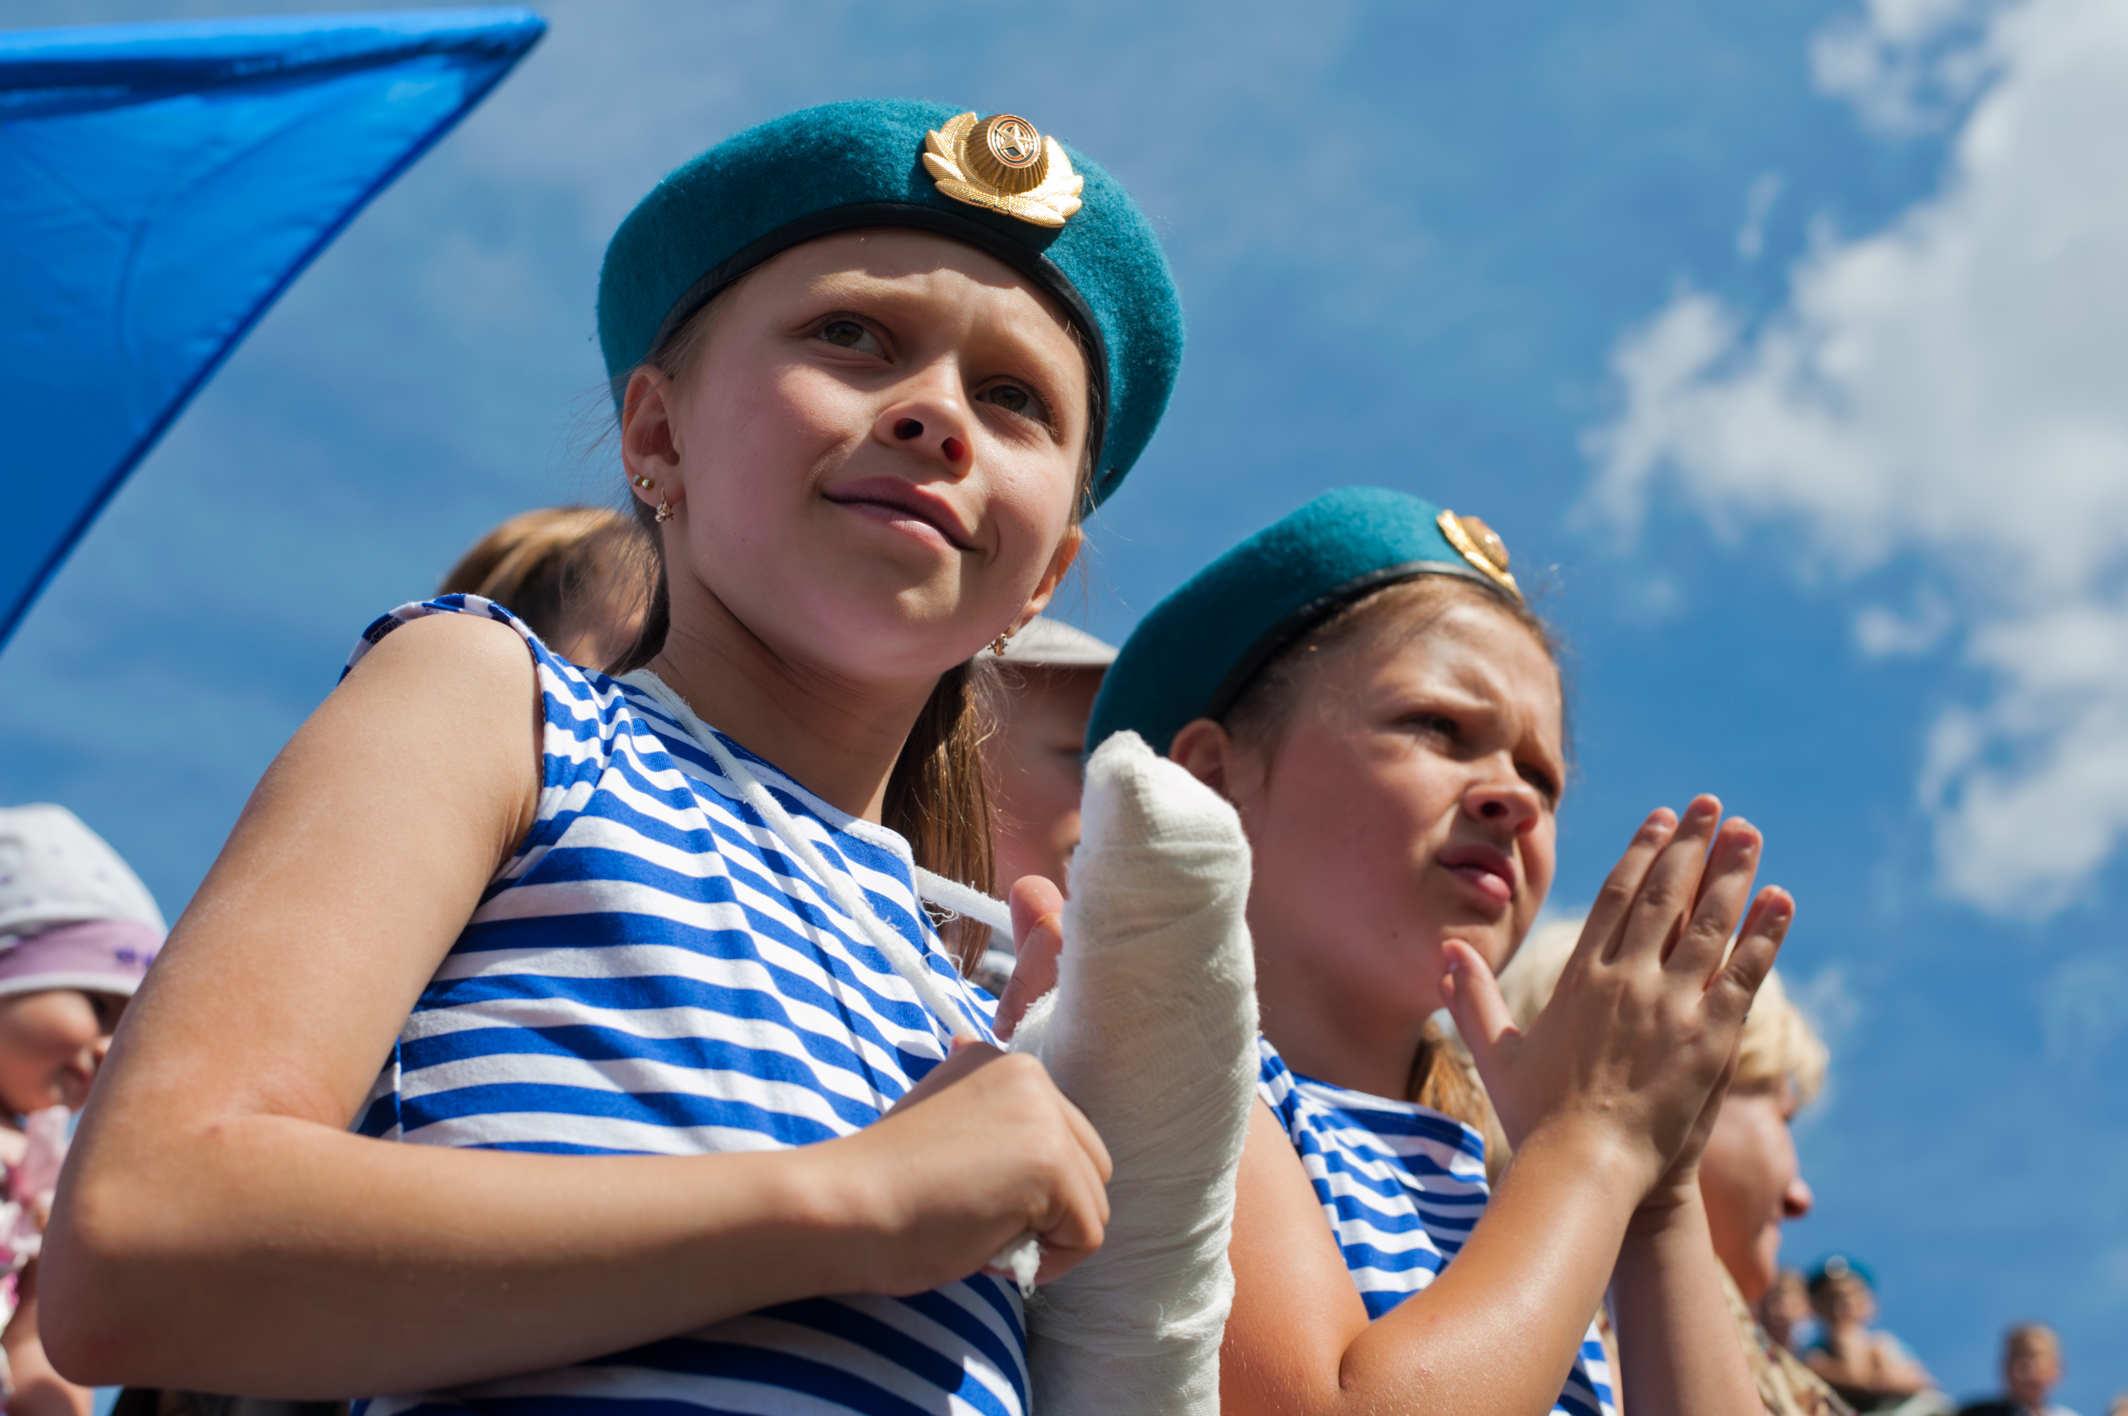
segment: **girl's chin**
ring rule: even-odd
[[[930,587],[895,587],[878,593],[866,587],[850,594],[813,594],[776,603],[771,597],[746,596],[737,606],[726,600],[731,615],[781,655],[831,665],[849,677],[878,681],[933,679],[980,651],[985,641],[966,643],[991,617],[1002,621],[1010,612],[1002,611],[988,618],[953,604],[951,594],[930,594]]]

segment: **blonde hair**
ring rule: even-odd
[[[1784,1081],[1793,1087],[1799,1104],[1810,1102],[1823,1088],[1829,1062],[1829,1050],[1790,999],[1777,972],[1769,974],[1760,988],[1742,1030],[1737,1070],[1732,1085],[1743,1088],[1780,1085]],[[1526,1027],[1547,1003],[1582,932],[1583,917],[1546,921],[1533,930],[1499,976],[1500,989],[1518,1026]]]

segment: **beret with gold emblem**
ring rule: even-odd
[[[1148,220],[1112,176],[1023,117],[904,100],[860,100],[803,109],[729,138],[667,175],[623,222],[606,251],[597,312],[602,349],[615,392],[660,340],[746,271],[804,240],[860,227],[907,226],[964,241],[1016,268],[1059,301],[1090,344],[1099,410],[1091,500],[1097,504],[1113,491],[1147,445],[1172,392],[1184,343],[1181,310],[1166,261]]]
[[[1460,576],[1512,601],[1521,601],[1504,543],[1484,522],[1401,492],[1373,487],[1350,487],[1326,493],[1230,549],[1154,607],[1127,640],[1103,681],[1084,740],[1088,752],[1117,731],[1134,730],[1163,755],[1181,728],[1198,717],[1222,718],[1271,659],[1344,606],[1388,585],[1426,575]]]

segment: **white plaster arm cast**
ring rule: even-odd
[[[1217,1416],[1218,1351],[1234,1288],[1227,1252],[1235,1183],[1258,1072],[1253,957],[1244,917],[1250,879],[1249,847],[1232,807],[1177,764],[1158,756],[1133,732],[1104,741],[1088,762],[1080,842],[1072,860],[1058,987],[1034,1004],[1011,1041],[1012,1050],[1036,1056],[1097,1129],[1112,1155],[1111,1214],[1103,1247],[1063,1278],[1040,1289],[1027,1305],[1034,1410],[1045,1416],[1113,1416],[1181,1412]]]

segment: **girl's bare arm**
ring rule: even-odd
[[[1630,1157],[1598,1136],[1561,1133],[1530,1136],[1464,1248],[1432,1284],[1371,1323],[1300,1161],[1275,1117],[1259,1104],[1241,1165],[1231,1257],[1237,1290],[1221,1353],[1221,1408],[1229,1416],[1410,1416],[1449,1412],[1461,1416],[1526,1416],[1550,1410],[1566,1381],[1583,1334],[1600,1303],[1640,1183]]]
[[[1059,1271],[1100,1240],[1106,1158],[1089,1127],[1028,1060],[968,1047],[927,1079],[923,1099],[853,1137],[790,1151],[686,1157],[567,1157],[451,1149],[364,1139],[346,1131],[418,996],[533,817],[539,780],[537,697],[524,645],[503,625],[441,615],[407,624],[377,646],[303,728],[267,774],[123,1025],[68,1164],[43,1262],[44,1344],[74,1379],[312,1399],[420,1390],[570,1363],[797,1297],[852,1291],[917,1292],[966,1275],[1026,1227],[1048,1231]]]
[[[1744,909],[1759,850],[1757,834],[1742,825],[1717,832],[1719,804],[1702,797],[1679,823],[1651,816],[1606,886],[1553,1004],[1524,1037],[1517,1034],[1480,958],[1452,944],[1450,1003],[1518,1143],[1514,1160],[1468,1242],[1431,1285],[1370,1324],[1299,1160],[1269,1111],[1259,1108],[1241,1168],[1233,1246],[1237,1294],[1222,1350],[1222,1409],[1241,1416],[1387,1412],[1522,1416],[1551,1409],[1623,1251],[1635,1249],[1635,1295],[1653,1295],[1654,1310],[1634,1310],[1639,1332],[1687,1345],[1644,1404],[1630,1364],[1624,1378],[1639,1411],[1756,1416],[1760,1408],[1718,1288],[1708,1310],[1720,1330],[1676,1311],[1699,1296],[1685,1229],[1665,1232],[1651,1250],[1628,1238],[1628,1228],[1659,1181],[1692,1163],[1685,1153],[1713,1104],[1744,1012],[1785,931],[1788,915],[1762,899],[1726,967],[1721,952]]]
[[[12,1388],[6,1400],[9,1416],[90,1416],[95,1393],[64,1380],[50,1363],[40,1339],[37,1288],[38,1266],[34,1260],[20,1276],[20,1303],[0,1339],[0,1349],[5,1351]]]
[[[1691,1416],[1703,1412],[1761,1413],[1764,1407],[1742,1356],[1741,1341],[1723,1289],[1703,1206],[1695,1192],[1674,1204],[1647,1208],[1635,1216],[1623,1245],[1610,1292],[1620,1348],[1623,1388],[1630,1393],[1632,1416]]]

